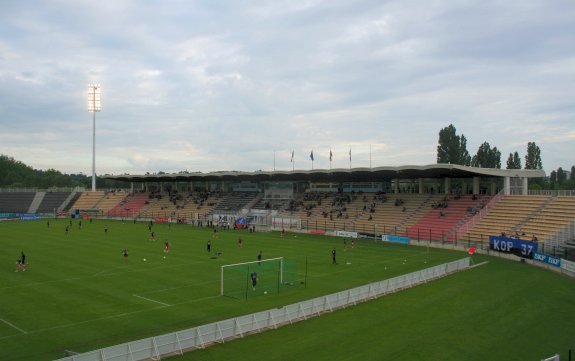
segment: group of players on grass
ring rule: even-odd
[[[22,271],[26,271],[26,256],[22,250],[21,254],[16,263],[16,272]],[[156,237],[155,233],[153,230],[153,221],[150,220],[148,224],[148,230],[150,233],[150,240],[155,241]],[[252,287],[254,290],[257,282],[257,274],[255,271],[250,275],[252,282]],[[336,248],[333,248],[331,252],[333,264],[337,264],[336,257]],[[258,265],[261,265],[263,253],[261,249],[257,255]],[[129,252],[127,248],[124,248],[121,252],[124,258],[128,258]],[[164,247],[164,253],[169,253],[169,242],[165,240]],[[238,237],[238,248],[243,248],[244,244],[242,237]],[[68,225],[65,228],[65,234],[67,235],[72,225],[72,220],[70,220]],[[207,242],[207,252],[211,253],[212,244],[210,239]],[[343,250],[347,252],[347,239],[344,239],[343,244]],[[218,230],[214,227],[213,237],[218,238]],[[107,235],[109,227],[106,223],[103,230]],[[351,248],[355,248],[355,240],[351,239]],[[82,230],[82,222],[80,219],[78,223],[78,228]],[[282,239],[285,234],[285,230],[283,228],[280,235]],[[50,222],[48,219],[47,223],[47,227],[50,228]],[[92,218],[89,218],[89,223],[92,224]],[[221,252],[217,252],[217,256],[221,255]]]

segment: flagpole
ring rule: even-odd
[[[349,158],[350,168],[351,170],[351,149],[350,147],[349,154]]]
[[[313,170],[314,157],[313,154],[313,148],[310,154],[310,158],[311,158],[312,165],[311,169]]]
[[[329,156],[330,168],[329,167],[330,171],[332,167],[332,151],[330,147],[330,158]]]

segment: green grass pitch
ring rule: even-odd
[[[406,273],[467,256],[459,252],[412,247],[358,239],[355,249],[343,250],[343,239],[317,235],[266,233],[239,231],[222,231],[214,238],[211,230],[178,225],[155,224],[156,241],[150,241],[147,223],[95,220],[92,224],[83,220],[83,229],[74,221],[67,236],[64,230],[69,220],[51,220],[49,229],[45,221],[0,222],[0,360],[49,360],[62,357],[65,349],[80,352],[174,331],[284,305]],[[489,260],[487,265],[353,307],[272,331],[185,354],[180,360],[227,360],[232,359],[305,360],[486,360],[537,360],[575,347],[575,335],[570,331],[575,320],[575,281],[535,267],[485,256],[475,256],[477,262]],[[243,299],[220,297],[220,266],[226,264],[254,261],[261,249],[265,258],[283,257],[297,261],[302,275],[307,258],[307,284],[284,288],[280,292]],[[27,254],[28,268],[26,272],[15,272],[15,262],[21,251]],[[332,265],[331,250],[336,247],[338,264]],[[206,252],[208,238],[212,243],[212,255]],[[169,254],[164,253],[164,241],[170,241]],[[244,248],[238,248],[237,237],[244,239]],[[130,251],[127,260],[121,255],[124,247]],[[211,258],[216,251],[222,252],[220,258]]]

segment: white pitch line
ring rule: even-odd
[[[1,321],[15,329],[24,334],[26,334],[28,333],[24,330],[7,321],[3,319],[0,319],[0,321]]]
[[[138,298],[146,300],[152,302],[160,304],[166,306],[171,307],[171,305],[169,304],[164,303],[159,301],[148,298],[134,294],[133,295],[133,296]]]

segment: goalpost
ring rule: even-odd
[[[251,288],[251,273],[256,272],[258,281],[258,293],[265,293],[277,290],[280,285],[284,283],[284,257],[276,257],[278,258],[264,259],[260,261],[255,261],[225,265],[221,265],[221,296],[225,295],[238,298],[242,295],[246,294],[248,283]]]

